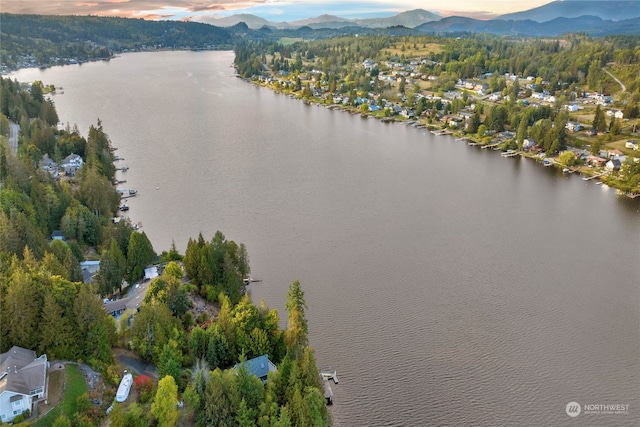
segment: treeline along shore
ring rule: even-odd
[[[157,255],[145,233],[120,216],[121,195],[115,188],[114,148],[100,121],[90,127],[87,138],[81,135],[76,127],[57,128],[58,118],[54,104],[44,96],[49,87],[37,81],[27,86],[2,77],[0,104],[0,309],[0,351],[3,355],[32,354],[52,360],[87,364],[100,374],[87,383],[71,369],[45,372],[44,382],[51,380],[51,392],[40,400],[31,399],[4,420],[18,422],[26,420],[37,425],[103,425],[106,416],[111,426],[182,425],[235,425],[288,426],[331,425],[331,421],[313,351],[309,344],[304,293],[298,280],[290,285],[286,303],[287,327],[281,330],[279,313],[264,303],[254,304],[244,288],[251,278],[247,248],[217,232],[208,241],[201,235],[189,240],[184,256],[173,247]],[[132,395],[113,401],[124,371],[133,369],[125,358],[114,356],[124,351],[154,367],[150,374],[134,371]],[[128,298],[144,289],[141,299]],[[8,142],[17,138],[15,150]]]

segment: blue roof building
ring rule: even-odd
[[[268,358],[267,354],[248,360],[244,362],[244,366],[247,371],[250,375],[254,375],[260,379],[266,384],[268,372],[274,372],[278,369],[276,367]],[[240,366],[240,362],[233,367],[236,369]]]

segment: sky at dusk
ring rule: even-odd
[[[150,19],[164,19],[206,21],[215,24],[214,18],[243,13],[253,14],[271,21],[292,21],[329,14],[345,18],[366,18],[390,16],[406,10],[421,9],[438,12],[444,16],[457,15],[488,19],[501,14],[531,9],[548,3],[552,0],[513,1],[509,0],[420,0],[400,0],[396,1],[372,0],[260,0],[256,1],[242,0],[0,0],[0,12],[16,13],[70,15],[92,15],[132,17]]]

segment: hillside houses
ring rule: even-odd
[[[82,157],[73,153],[64,158],[60,164],[58,164],[54,161],[46,153],[39,163],[39,168],[47,172],[53,177],[58,177],[61,173],[67,176],[75,176],[78,170],[82,168],[83,162]]]

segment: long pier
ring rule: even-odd
[[[588,181],[593,179],[598,178],[607,174],[607,172],[602,172],[602,173],[595,175],[593,175],[589,177],[585,177],[581,178],[585,181]]]

